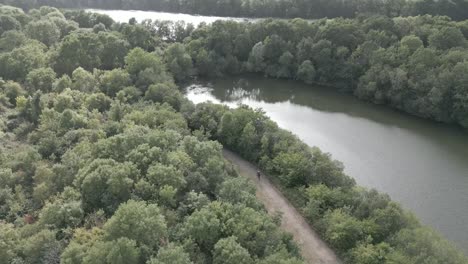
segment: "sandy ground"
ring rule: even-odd
[[[282,221],[281,228],[285,231],[292,234],[301,251],[302,256],[307,263],[314,264],[335,264],[341,262],[335,254],[309,225],[299,212],[293,207],[281,193],[263,174],[259,181],[256,176],[256,167],[232,152],[226,149],[222,152],[226,159],[233,163],[240,175],[250,178],[257,188],[257,198],[263,203],[270,214],[274,214],[278,212],[282,213]]]

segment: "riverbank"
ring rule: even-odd
[[[263,109],[267,115],[281,127],[292,132],[310,146],[318,146],[323,150],[332,154],[333,158],[343,162],[345,173],[353,177],[361,185],[387,193],[395,200],[416,214],[423,223],[432,227],[454,242],[462,249],[468,249],[467,232],[468,211],[463,210],[468,202],[468,198],[465,194],[468,187],[468,180],[465,176],[468,169],[466,162],[468,150],[464,147],[468,141],[468,135],[460,129],[411,116],[386,107],[360,101],[352,96],[322,87],[316,87],[292,81],[278,80],[248,76],[248,77],[230,77],[194,86],[185,93],[189,99],[196,103],[211,101],[235,107],[240,103]]]

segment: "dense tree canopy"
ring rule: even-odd
[[[268,215],[255,196],[255,189],[247,180],[238,177],[232,166],[222,156],[222,146],[232,149],[271,174],[290,199],[347,263],[466,263],[466,259],[436,233],[424,227],[411,215],[385,195],[359,187],[344,172],[341,164],[316,148],[311,149],[290,133],[281,129],[261,111],[242,106],[235,109],[209,103],[194,105],[183,97],[176,84],[196,75],[219,75],[253,71],[279,78],[295,78],[308,82],[331,82],[337,86],[354,91],[358,96],[439,120],[467,125],[468,103],[466,49],[467,26],[441,17],[428,16],[405,18],[367,17],[351,20],[341,19],[308,23],[302,20],[282,21],[269,20],[257,24],[220,22],[195,28],[186,25],[157,22],[119,24],[104,16],[78,11],[60,11],[49,6],[27,12],[7,6],[0,7],[1,31],[0,40],[0,263],[7,263],[262,263],[303,263],[291,236],[280,231],[280,222]]]

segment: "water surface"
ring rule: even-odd
[[[346,173],[355,178],[358,184],[385,192],[416,214],[424,224],[431,226],[468,253],[468,133],[459,128],[413,117],[382,106],[378,106],[360,101],[350,95],[339,93],[331,89],[304,85],[291,81],[274,80],[255,77],[247,78],[229,78],[208,83],[188,86],[186,96],[195,103],[210,101],[227,104],[234,107],[239,103],[262,109],[283,128],[290,130],[310,146],[318,146],[324,151],[332,153],[333,157],[344,163]]]
[[[203,16],[186,14],[178,13],[172,13],[151,11],[129,10],[112,10],[90,9],[86,9],[86,11],[98,13],[107,15],[111,17],[114,21],[123,23],[127,23],[131,18],[135,18],[138,22],[142,22],[143,20],[150,19],[154,21],[157,20],[162,20],[175,22],[179,21],[183,21],[186,23],[191,23],[196,26],[203,22],[209,24],[215,22],[213,21],[221,20],[225,21],[226,20],[241,22],[248,21],[255,21],[260,19],[229,17]]]

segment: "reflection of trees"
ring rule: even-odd
[[[212,84],[213,91],[212,94],[218,99],[225,101],[238,101],[242,99],[247,99],[267,102],[268,103],[273,103],[282,102],[290,100],[292,91],[284,85],[278,85],[277,80],[255,77],[244,77],[242,78],[236,77],[234,78],[229,78],[217,80]]]
[[[360,101],[348,94],[324,87],[307,85],[295,81],[265,78],[256,76],[238,77],[217,80],[212,83],[212,94],[218,99],[229,102],[235,102],[244,99],[249,99],[272,104],[284,102],[290,102],[293,104],[308,107],[319,111],[331,113],[342,113],[354,117],[368,119],[383,124],[395,126],[401,126],[402,123],[406,126],[413,126],[414,119],[410,117],[401,115],[395,111],[382,106],[378,106]]]
[[[273,104],[288,101],[293,104],[308,107],[322,112],[335,113],[342,113],[352,117],[361,118],[369,120],[384,125],[406,129],[432,139],[443,138],[447,133],[457,138],[460,134],[457,128],[452,129],[446,125],[440,126],[436,123],[403,114],[384,106],[380,106],[360,101],[349,94],[337,92],[336,90],[323,87],[307,85],[293,81],[263,78],[256,76],[245,76],[243,77],[233,77],[216,80],[207,85],[212,88],[211,92],[214,97],[222,101],[231,102],[236,102],[246,98],[252,100]]]
[[[231,89],[226,90],[226,97],[227,97],[229,101],[238,101],[242,99],[247,98],[253,100],[261,100],[260,93],[260,89],[245,90],[244,88],[240,87],[234,87]]]

